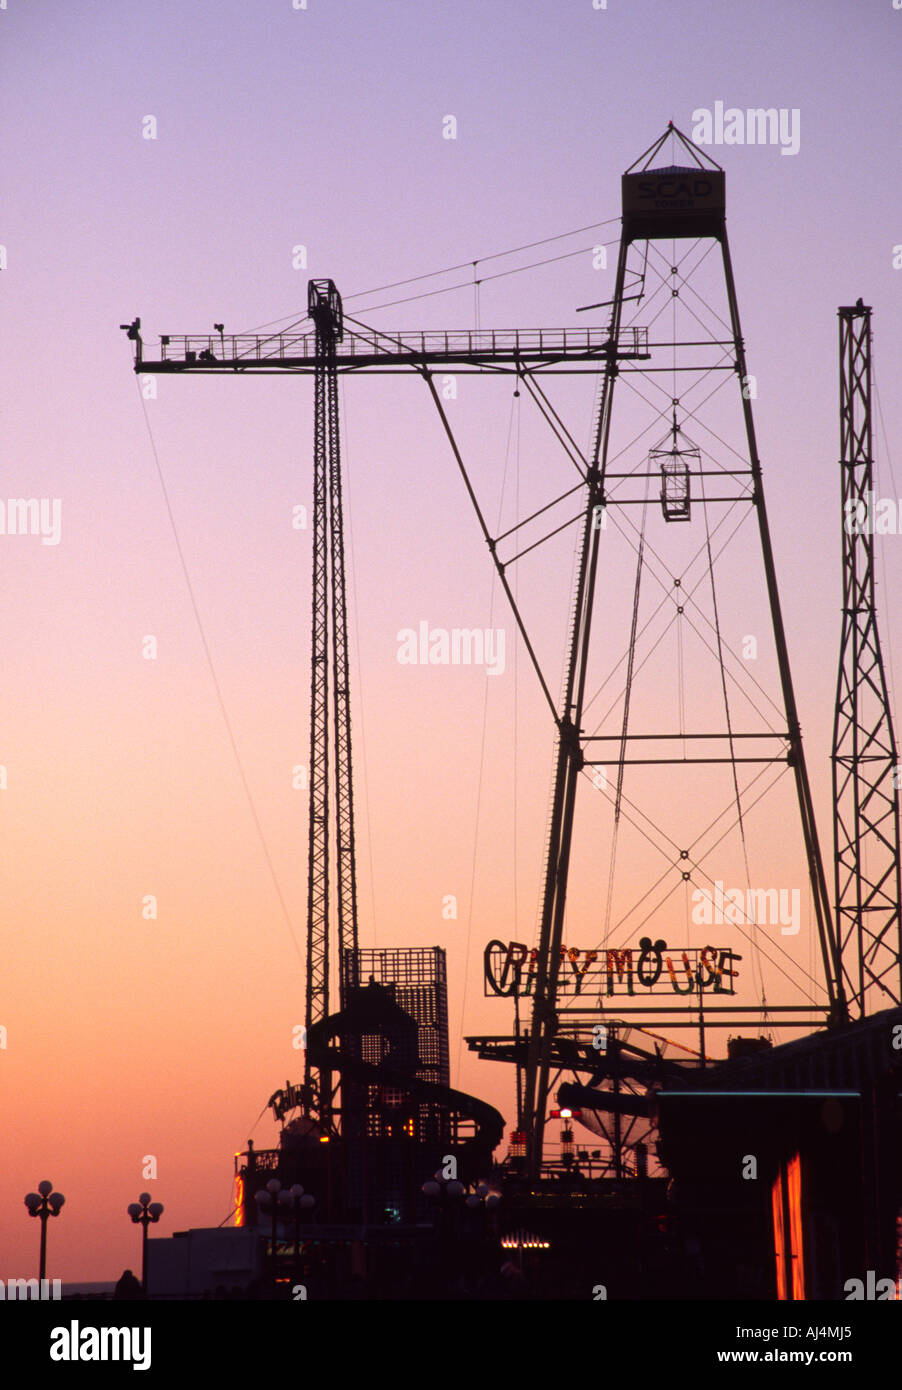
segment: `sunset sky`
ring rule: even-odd
[[[876,491],[902,500],[902,200],[898,196],[902,11],[890,0],[9,0],[0,11],[0,106],[4,132],[0,336],[4,502],[9,498],[60,499],[58,545],[34,535],[0,535],[0,1277],[37,1273],[38,1228],[22,1197],[49,1177],[67,1197],[50,1227],[48,1275],[114,1281],[141,1251],[125,1209],[145,1189],[166,1207],[157,1234],[220,1223],[230,1214],[233,1155],[249,1137],[261,1148],[277,1140],[266,1099],[302,1072],[307,795],[292,786],[292,769],[308,760],[310,533],[291,524],[298,505],[311,506],[313,381],[307,377],[155,377],[156,398],[144,399],[122,324],[140,315],[149,352],[161,333],[233,333],[300,319],[309,276],[333,278],[353,316],[385,329],[593,327],[605,317],[575,310],[611,297],[622,174],[668,125],[692,134],[696,111],[771,106],[795,114],[798,145],[710,145],[726,172],[727,217],[786,630],[831,896],[830,746],[841,618],[837,307],[859,297],[874,308]],[[492,1102],[515,1123],[513,1074],[477,1060],[459,1040],[512,1029],[507,1003],[483,998],[482,950],[489,938],[535,942],[553,757],[551,721],[423,381],[413,376],[345,378],[342,384],[362,945],[443,945],[449,954],[452,1084]],[[462,375],[447,406],[491,526],[506,527],[577,480],[525,392],[509,381]],[[801,931],[762,928],[799,968],[818,975],[818,958],[788,776],[748,819],[752,882],[801,890]],[[572,528],[511,571],[553,695],[558,696],[570,611]],[[588,784],[578,820],[565,940],[592,948],[602,938],[612,826],[609,804]],[[751,515],[724,559],[717,600],[725,640],[761,637],[755,677],[776,698],[759,548]],[[628,638],[636,557],[613,530],[600,573],[593,693],[621,658]],[[401,664],[398,633],[421,624],[505,631],[505,664],[496,676],[481,666]],[[638,774],[625,790],[665,821],[681,844],[731,801],[727,772],[653,785]],[[902,638],[902,503],[877,559],[880,624],[893,692]],[[679,659],[672,639],[636,679],[634,718],[644,726],[675,729]],[[719,674],[691,643],[682,652],[687,725],[721,709]],[[618,918],[663,868],[626,829],[618,846]],[[593,421],[594,377],[547,379],[547,389],[586,449]],[[642,928],[687,945],[687,897],[681,890]],[[699,549],[699,526],[669,528],[649,506],[649,542]],[[741,449],[738,390],[711,406],[712,427]],[[622,444],[646,424],[625,386],[613,412]],[[618,730],[617,679],[592,703],[593,721]],[[739,883],[737,843],[707,864],[713,877]],[[653,429],[629,457],[631,467],[667,432]],[[771,1002],[788,998],[784,978],[766,975]]]

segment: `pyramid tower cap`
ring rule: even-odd
[[[670,121],[667,127],[660,137],[624,172],[628,174],[649,170],[652,166],[652,161],[658,154],[667,139],[671,138],[679,142],[692,159],[694,167],[706,170],[723,172],[722,167],[702,150]],[[677,168],[676,161],[672,159],[672,166]]]

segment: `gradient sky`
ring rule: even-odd
[[[0,1277],[34,1274],[39,1240],[21,1198],[49,1176],[68,1199],[49,1236],[51,1276],[112,1280],[139,1260],[139,1237],[125,1210],[145,1187],[167,1207],[159,1232],[220,1223],[230,1212],[232,1153],[276,1140],[266,1098],[302,1069],[291,1031],[303,1018],[307,797],[292,788],[291,769],[308,758],[310,532],[291,529],[292,507],[311,501],[312,382],[303,378],[161,378],[146,410],[203,629],[201,638],[160,485],[123,323],[141,314],[146,334],[244,330],[304,312],[308,275],[334,277],[350,311],[385,329],[475,326],[472,288],[379,309],[385,301],[467,280],[466,270],[380,295],[371,289],[619,217],[620,175],[671,120],[690,134],[696,108],[766,106],[800,111],[799,153],[764,145],[710,148],[727,172],[728,220],[785,621],[825,856],[830,866],[829,757],[840,607],[836,307],[861,297],[874,307],[875,363],[889,446],[877,428],[877,492],[901,497],[900,317],[902,209],[898,186],[902,13],[887,0],[707,4],[697,0],[527,0],[246,2],[9,0],[0,13],[3,130],[2,496],[61,499],[61,543],[0,536],[0,756],[9,784],[0,794],[2,896]],[[353,685],[362,944],[445,945],[449,958],[453,1083],[493,1101],[513,1125],[513,1075],[459,1049],[460,1033],[509,1032],[508,1006],[482,997],[481,950],[490,937],[534,940],[553,735],[426,390],[417,379],[370,377],[342,385],[352,584]],[[461,376],[453,416],[491,520],[543,499],[568,480],[566,461],[521,398],[519,467],[509,439],[514,415],[509,385]],[[483,327],[587,325],[575,307],[609,297],[614,269],[595,270],[588,233],[484,266],[485,276],[560,252],[580,255],[482,284],[478,308]],[[518,572],[524,606],[556,695],[565,639],[573,545],[571,534]],[[425,619],[435,626],[506,628],[506,671],[398,665],[396,632]],[[578,825],[567,941],[596,944],[611,823],[591,810]],[[784,830],[785,807],[757,819],[756,882],[801,885],[805,923],[791,950],[807,968],[816,961],[799,846]],[[722,619],[733,642],[762,627],[760,555],[754,545],[727,575]],[[880,626],[888,655],[902,636],[902,540],[888,535],[880,547]],[[604,672],[622,651],[634,572],[613,547]],[[577,440],[589,441],[594,386],[590,378],[554,388]],[[642,692],[643,712],[673,719],[673,674]],[[203,645],[207,644],[238,753],[238,766]],[[625,842],[626,896],[641,879]],[[458,921],[442,919],[447,894],[458,896]],[[147,894],[158,897],[158,919],[142,919]],[[457,117],[457,140],[442,138],[445,116]],[[158,639],[157,660],[141,656],[146,635]],[[308,248],[307,269],[292,268],[297,244]],[[157,1180],[141,1176],[146,1155],[157,1158]]]

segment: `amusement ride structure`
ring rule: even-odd
[[[419,375],[428,391],[555,729],[556,752],[537,944],[491,941],[485,951],[486,992],[516,1005],[514,1034],[467,1039],[479,1056],[515,1066],[518,1111],[507,1171],[535,1194],[551,1171],[580,1172],[570,1132],[561,1163],[548,1164],[544,1142],[552,1098],[605,1142],[604,1177],[616,1183],[648,1177],[648,1145],[658,1135],[657,1162],[679,1181],[705,1169],[699,1143],[722,1156],[754,1151],[772,1201],[777,1294],[831,1288],[832,1273],[802,1252],[794,1224],[802,1193],[820,1192],[825,1164],[868,1161],[856,1208],[871,1260],[889,1260],[900,1198],[892,1161],[899,1138],[892,1032],[902,999],[897,753],[875,614],[873,528],[843,526],[843,633],[833,747],[834,915],[818,833],[776,573],[753,415],[756,384],[746,359],[727,233],[724,171],[672,124],[622,176],[622,227],[614,286],[602,328],[382,332],[349,316],[331,279],[310,280],[307,324],[267,335],[164,335],[151,354],[136,319],[127,326],[138,374],[312,374],[315,406],[305,1073],[270,1101],[277,1118],[297,1113],[295,1137],[346,1149],[331,1210],[367,1215],[376,1170],[398,1211],[446,1154],[458,1155],[465,1183],[487,1174],[502,1131],[497,1110],[449,1087],[443,952],[386,961],[359,947],[338,377],[377,373]],[[493,375],[532,399],[577,477],[500,535],[489,526],[478,483],[433,378],[445,370]],[[563,690],[556,701],[510,575],[527,554],[569,529],[576,546]],[[870,308],[840,308],[842,515],[865,516],[872,482]],[[792,844],[792,818],[804,858],[807,918],[817,942],[818,971],[806,970],[785,915],[791,890],[753,887],[757,806],[774,795],[782,835]],[[567,946],[567,905],[578,808],[600,792],[609,816],[595,856],[609,868],[600,939],[592,948]],[[582,451],[546,387],[546,377],[589,374],[596,379],[596,407],[590,447]],[[855,1233],[839,1229],[822,1193],[812,1215],[821,1243],[852,1250]],[[624,609],[606,565],[635,561],[633,589]],[[413,1138],[430,1153],[416,1172],[404,1170],[403,1144]],[[598,627],[618,656],[603,680],[598,674]],[[676,670],[679,695],[675,717],[656,696]],[[830,1113],[839,1145],[822,1154],[818,1127]],[[711,1029],[732,1029],[727,1057],[712,1055]],[[658,933],[676,917],[686,938],[676,947]],[[612,680],[618,693],[600,718],[598,698]],[[613,883],[620,858],[630,867],[625,891]],[[807,1034],[774,1046],[774,1027]],[[778,1115],[780,1136],[752,1141]],[[738,624],[748,599],[754,638]],[[703,1226],[701,1207],[690,1202],[683,1210]],[[696,1049],[667,1035],[688,1029]],[[761,1207],[747,1206],[749,1232]]]

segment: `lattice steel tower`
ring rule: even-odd
[[[343,337],[341,298],[332,280],[310,280],[308,288],[308,311],[316,330],[312,622],[306,1014],[307,1029],[329,1016],[330,916],[330,858],[329,683],[331,665],[335,787],[335,858],[337,873],[337,921],[338,961],[350,947],[355,961],[358,943],[347,628],[336,345]],[[305,1055],[305,1081],[310,1105],[326,1128],[331,1126],[333,1110],[331,1074],[311,1067],[309,1050]],[[340,981],[340,999],[344,1002],[344,979]]]
[[[577,789],[584,768],[606,764],[617,769],[618,803],[624,766],[636,760],[629,756],[633,740],[649,737],[629,730],[626,704],[618,754],[594,752],[614,744],[593,742],[585,731],[586,679],[602,530],[595,519],[606,509],[641,504],[642,494],[623,496],[623,480],[660,481],[660,502],[666,522],[688,522],[693,502],[705,513],[710,503],[750,504],[756,514],[767,599],[782,701],[782,726],[770,735],[780,746],[772,748],[757,730],[734,729],[728,718],[726,732],[692,732],[699,754],[678,751],[654,760],[674,764],[728,762],[732,767],[739,827],[743,816],[736,765],[743,762],[789,766],[793,775],[827,999],[824,1011],[831,1024],[846,1017],[839,954],[816,826],[778,589],[753,418],[747,366],[726,228],[724,171],[670,123],[665,133],[624,173],[621,241],[609,325],[612,342],[619,338],[625,301],[645,297],[646,276],[654,273],[659,283],[646,308],[653,324],[663,312],[660,302],[689,303],[686,337],[675,331],[672,343],[648,344],[654,360],[656,347],[674,353],[672,400],[662,391],[659,419],[669,424],[669,437],[650,451],[647,469],[621,473],[623,449],[615,452],[618,472],[609,467],[613,392],[625,369],[611,356],[605,367],[586,486],[581,542],[575,578],[565,690],[560,720],[556,768],[523,1103],[529,1173],[536,1178],[541,1170],[545,1118],[557,1057],[559,979]],[[732,453],[742,468],[711,469],[685,434],[679,419],[689,420],[690,383],[713,370],[733,374],[740,388],[744,454]],[[728,318],[707,338],[705,324],[694,308],[686,268],[696,246],[706,241],[719,247]],[[692,881],[699,857],[684,850],[676,852],[670,874]],[[752,756],[740,756],[736,739],[760,739]],[[669,139],[676,148],[676,162],[665,164],[662,150]],[[629,688],[636,629],[635,607],[627,679]],[[662,370],[662,365],[636,364],[638,375]],[[717,646],[721,673],[725,663],[718,627]],[[705,491],[706,478],[716,478],[714,495]],[[702,350],[715,352],[714,361],[699,361]],[[688,242],[691,250],[682,256],[675,246]],[[676,614],[683,614],[685,600],[677,600]],[[633,248],[645,246],[639,261]]]
[[[833,781],[836,915],[842,955],[842,969],[851,1014],[855,1018],[902,1002],[902,932],[900,928],[900,858],[899,797],[896,783],[897,751],[876,619],[874,583],[870,309],[859,300],[855,306],[839,308],[841,474],[843,530],[843,615],[832,754]]]

